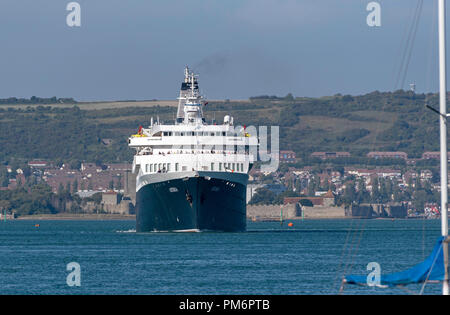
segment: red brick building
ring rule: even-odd
[[[422,159],[440,159],[440,151],[434,152],[426,151],[428,152],[424,152],[422,156]],[[448,158],[450,158],[450,152],[448,152],[447,157]]]
[[[313,152],[311,155],[311,157],[316,158],[325,159],[342,158],[351,157],[351,154],[348,152]]]
[[[125,186],[125,171],[130,170],[132,165],[128,164],[108,164],[105,166],[99,166],[92,163],[83,163],[81,166],[81,170],[74,169],[64,166],[58,169],[47,169],[44,173],[43,179],[51,186],[53,191],[56,193],[61,185],[65,188],[69,183],[71,190],[84,191],[107,191],[111,189],[111,184],[113,185],[113,189],[117,191],[123,190]],[[74,190],[75,183],[77,186]]]
[[[407,154],[404,152],[369,152],[366,157],[378,159],[381,158],[398,158],[406,160],[407,158]]]
[[[41,168],[48,167],[49,165],[49,163],[45,161],[29,161],[28,163],[28,167],[29,166],[33,168]]]

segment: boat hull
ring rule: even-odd
[[[244,174],[221,173],[218,177],[216,173],[204,174],[194,173],[186,176],[164,180],[153,179],[147,183],[143,182],[136,195],[136,232],[165,231],[226,231],[231,232],[246,231],[246,181],[248,176]]]

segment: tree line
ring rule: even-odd
[[[0,104],[12,105],[21,104],[74,104],[78,102],[72,98],[59,98],[55,97],[45,98],[33,96],[29,98],[19,98],[13,97],[0,99]]]

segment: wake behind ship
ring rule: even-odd
[[[203,108],[206,104],[199,92],[197,76],[186,66],[184,81],[181,86],[176,120],[174,124],[160,124],[158,119],[155,123],[152,118],[149,128],[139,128],[139,132],[129,138],[129,146],[137,149],[133,162],[133,172],[136,176],[136,232],[163,231],[199,231],[203,230],[222,231],[244,231],[246,227],[246,189],[248,178],[248,173],[252,166],[255,158],[253,153],[258,144],[257,137],[246,132],[246,127],[234,127],[232,116],[225,115],[222,125],[207,124],[203,114]]]

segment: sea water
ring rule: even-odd
[[[338,220],[314,220],[275,222],[248,222],[247,232],[235,233],[202,232],[198,233],[135,233],[135,221],[43,221],[19,220],[0,222],[0,294],[243,294],[340,294],[342,276],[348,274],[368,275],[371,271],[366,268],[371,261],[379,264],[382,274],[404,270],[420,262],[429,255],[440,233],[440,220],[358,220],[342,219]],[[392,294],[419,293],[423,285],[414,285],[401,289],[383,289],[346,285],[342,294]],[[69,281],[74,270],[66,267],[71,263],[79,264],[79,285],[74,285]],[[441,294],[440,284],[428,284],[424,289],[424,294]]]

